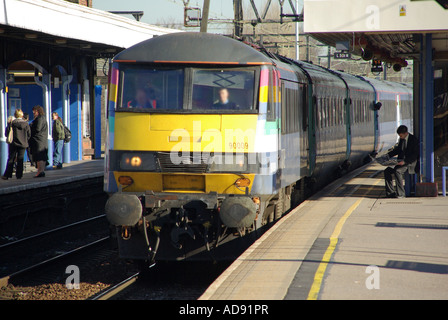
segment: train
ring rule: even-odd
[[[225,36],[205,33],[179,32],[156,37],[137,44],[117,54],[111,61],[109,72],[104,188],[109,195],[105,209],[108,220],[116,232],[120,258],[146,261],[227,258],[239,250],[239,239],[254,238],[310,194],[336,178],[368,162],[371,156],[383,154],[397,143],[396,128],[403,123],[412,131],[413,105],[412,86],[352,75],[271,53],[261,47]]]

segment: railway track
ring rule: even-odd
[[[196,299],[207,287],[212,282],[207,275],[203,277],[204,273],[210,273],[218,276],[223,271],[210,263],[207,267],[199,268],[203,263],[194,262],[160,263],[153,268],[142,271],[134,264],[118,258],[118,253],[108,234],[102,236],[86,237],[65,247],[63,240],[69,237],[75,239],[89,233],[85,229],[92,229],[92,224],[97,227],[101,225],[101,220],[106,218],[101,215],[8,243],[0,245],[0,256],[8,258],[0,264],[1,271],[0,278],[0,299],[81,299],[102,300],[153,299],[151,300]],[[79,290],[68,290],[66,286],[66,280],[69,275],[64,272],[69,265],[79,266],[81,276]],[[17,261],[15,267],[9,267],[8,260],[12,266],[13,260]],[[31,253],[40,249],[40,254]],[[199,278],[201,281],[192,281]]]
[[[15,246],[25,244],[40,238],[57,234],[59,232],[64,232],[74,227],[84,225],[104,218],[106,216],[103,214],[87,219],[79,221],[59,227],[53,229],[48,231],[43,232],[10,242],[0,245],[0,253],[3,251]]]
[[[229,265],[231,261],[217,263],[200,261],[179,261],[175,262],[158,262],[154,267],[141,269],[127,278],[121,277],[122,281],[116,281],[114,285],[89,298],[89,300],[195,300],[199,298],[208,287]]]
[[[98,294],[94,296],[89,298],[88,300],[108,300],[112,299],[117,298],[126,290],[131,286],[136,283],[140,275],[140,272],[138,272],[133,275],[117,284],[112,286],[109,288],[102,291]]]
[[[8,286],[3,286],[0,292],[0,300],[84,300],[95,295],[114,284],[121,277],[132,272],[133,265],[129,265],[123,261],[118,259],[118,254],[116,249],[111,247],[109,236],[93,241],[26,268],[2,278],[3,283],[7,282]],[[76,270],[78,277],[71,277],[75,274],[73,266]],[[77,284],[77,287],[69,287],[68,284]]]
[[[110,237],[108,224],[104,214],[80,221],[7,243],[0,245],[0,254],[1,258],[0,269],[0,299],[19,299],[23,298],[44,299],[63,299],[73,296],[87,297],[107,287],[112,280],[104,281],[104,274],[109,275],[110,271],[103,271],[111,265],[118,264],[114,260],[118,256]],[[70,264],[79,267],[83,280],[87,281],[81,290],[68,291],[65,284],[67,278],[66,269]],[[90,269],[96,270],[103,275],[90,271]],[[104,283],[93,281],[96,279],[103,280]],[[111,279],[116,279],[117,275],[112,275]]]
[[[109,237],[109,231],[107,222],[104,213],[97,216],[56,228],[14,241],[0,245],[0,256],[2,256],[2,262],[0,266],[0,278],[4,280],[0,282],[0,285],[5,285],[5,281],[11,274],[19,274],[25,270],[52,260],[64,255],[68,252],[75,251],[79,248],[85,246],[98,240],[103,240]]]
[[[50,258],[24,268],[7,275],[0,278],[0,286],[7,286],[10,281],[17,279],[20,277],[25,277],[31,275],[35,277],[35,273],[41,270],[49,267],[56,263],[73,256],[77,254],[82,254],[83,252],[91,249],[105,244],[109,240],[109,236],[108,236],[92,242],[68,251],[59,254]]]

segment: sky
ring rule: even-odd
[[[184,4],[184,0],[93,0],[93,8],[109,11],[145,11],[141,21],[146,23],[153,24],[175,21],[183,25]],[[210,0],[209,18],[232,19],[234,15],[233,8],[233,0]],[[203,0],[189,0],[189,7],[203,7]],[[267,0],[254,0],[260,14]],[[249,1],[243,0],[243,8],[250,8]],[[303,0],[299,0],[299,7],[300,11],[303,4]],[[288,1],[285,1],[284,6],[289,9]],[[209,28],[213,28],[213,24],[209,24]],[[222,25],[215,26],[222,28]],[[273,4],[278,1],[272,1]]]
[[[173,20],[180,23],[183,23],[184,5],[182,0],[93,0],[93,7],[99,9],[107,11],[127,10],[140,10],[145,11],[141,21],[146,23],[153,24],[166,20],[167,21]],[[233,18],[233,0],[211,0],[209,18]],[[189,0],[189,6],[202,8],[203,0]]]

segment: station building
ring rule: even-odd
[[[104,86],[99,86],[96,80],[97,69],[103,67],[109,59],[122,50],[142,41],[155,36],[179,31],[150,25],[104,11],[91,8],[92,0],[5,0],[0,3],[0,163],[0,171],[4,172],[8,154],[5,133],[7,118],[14,114],[15,108],[20,108],[33,118],[31,109],[37,104],[44,107],[49,126],[48,139],[50,166],[52,163],[51,112],[57,112],[72,133],[71,142],[64,145],[64,161],[81,160],[86,157],[101,157],[101,132],[102,128],[101,117],[102,106],[100,97],[104,94]],[[105,63],[97,65],[96,60],[104,58]]]

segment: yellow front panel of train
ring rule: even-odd
[[[114,174],[117,184],[120,176],[125,176],[132,177],[133,183],[124,189],[125,192],[140,192],[150,190],[156,192],[182,192],[205,193],[216,192],[219,194],[245,194],[245,188],[239,188],[235,185],[235,181],[243,177],[250,179],[249,193],[252,187],[255,174],[247,174],[241,175],[237,174],[221,173],[193,174],[148,172],[119,172],[115,171]]]
[[[257,119],[259,115],[235,114],[228,115],[174,114],[152,114],[117,112],[115,116],[115,137],[113,149],[118,150],[147,151],[161,151],[222,152],[254,152]]]

